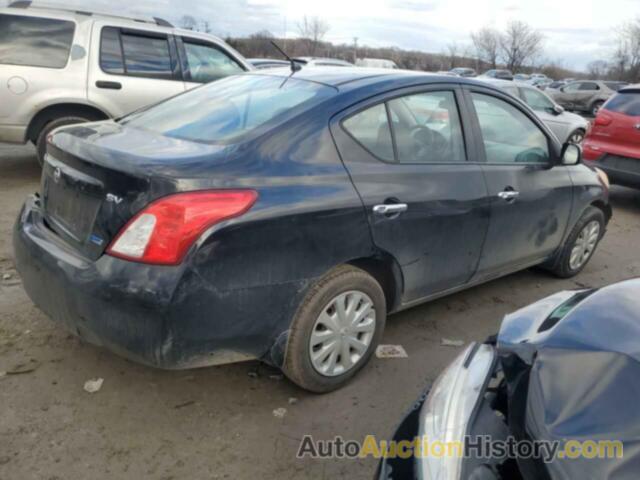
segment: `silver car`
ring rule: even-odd
[[[70,124],[118,117],[183,92],[198,85],[253,68],[242,56],[223,41],[211,35],[173,28],[169,23],[160,19],[136,19],[86,12],[31,6],[30,2],[17,2],[8,8],[0,9],[0,142],[23,144],[30,141],[37,146],[40,162],[44,154],[47,135],[55,128]]]
[[[549,96],[535,87],[526,84],[497,80],[483,80],[486,82],[501,89],[526,103],[551,130],[562,143],[568,142],[578,144],[582,142],[589,126],[589,122],[581,116],[565,111],[563,107],[554,102]]]
[[[621,87],[625,85],[625,82],[604,81],[596,80],[589,80],[585,81],[575,81],[550,92],[555,102],[570,110],[585,112],[595,116],[606,101],[618,91]]]

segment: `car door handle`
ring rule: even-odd
[[[506,201],[511,201],[516,199],[520,194],[521,193],[513,190],[506,190],[498,193],[498,197]]]
[[[408,208],[408,204],[403,204],[397,203],[399,204],[385,204],[377,205],[373,207],[373,211],[376,215],[385,216],[390,216],[398,214],[405,212]]]
[[[106,89],[121,90],[123,85],[119,82],[109,81],[96,81],[96,84],[95,84],[97,88]]]

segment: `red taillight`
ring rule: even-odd
[[[598,114],[595,119],[595,125],[600,126],[609,126],[612,122],[612,118],[609,116],[602,114]]]
[[[107,254],[128,260],[151,264],[172,265],[180,263],[188,250],[204,231],[219,222],[241,215],[250,209],[257,199],[257,193],[252,190],[221,190],[184,193],[167,196],[152,203],[132,218],[118,234],[107,249]]]

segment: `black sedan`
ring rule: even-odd
[[[298,385],[318,393],[343,386],[367,361],[381,339],[387,314],[535,265],[542,265],[561,277],[577,275],[591,258],[611,216],[606,178],[580,163],[580,149],[560,143],[527,106],[495,88],[464,79],[382,70],[331,68],[240,75],[207,85],[116,121],[107,121],[60,128],[49,137],[40,192],[28,199],[14,227],[15,258],[27,293],[43,311],[86,340],[151,366],[180,369],[255,358],[279,367]]]
[[[401,424],[394,438],[396,442],[427,438],[432,444],[450,442],[464,444],[459,455],[427,456],[425,448],[416,456],[387,459],[381,463],[378,478],[386,480],[440,479],[456,480],[636,479],[640,470],[640,420],[636,412],[639,399],[638,376],[640,372],[640,280],[634,279],[604,288],[560,292],[506,316],[498,337],[481,344],[472,344],[440,375],[429,392],[422,396]],[[482,439],[488,439],[494,446],[482,450]]]

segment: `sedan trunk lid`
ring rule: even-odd
[[[88,259],[95,260],[104,252],[109,243],[132,216],[156,198],[188,189],[195,190],[203,188],[203,182],[196,179],[188,180],[189,172],[204,161],[215,162],[215,154],[220,152],[222,148],[167,137],[138,129],[127,128],[112,121],[68,127],[58,132],[51,137],[47,150],[41,183],[41,201],[46,225],[75,250]]]

